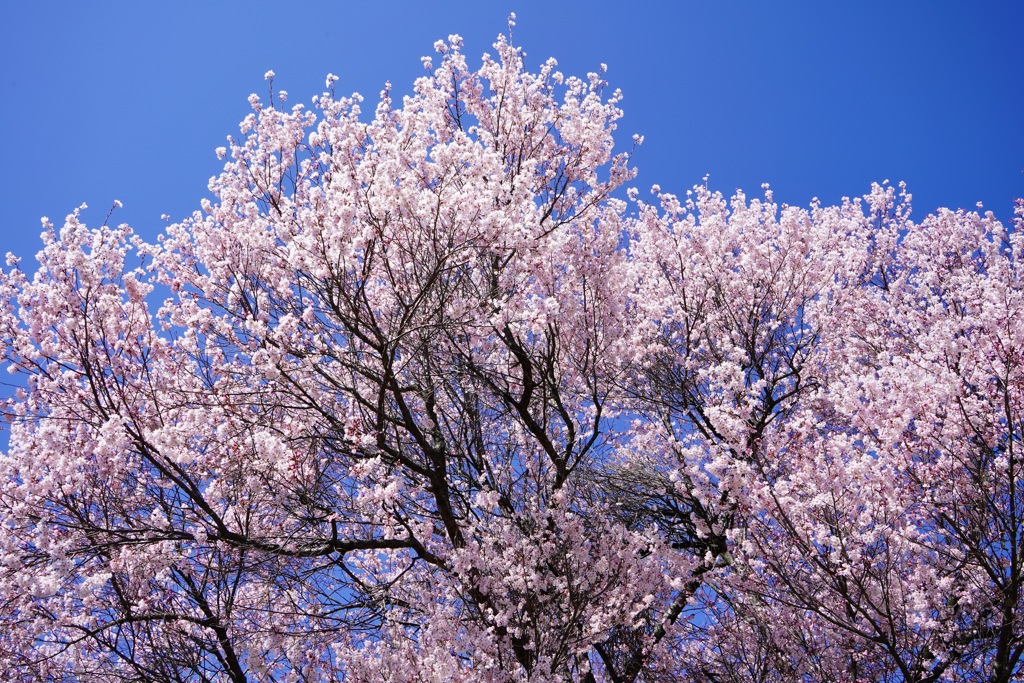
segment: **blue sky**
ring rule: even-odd
[[[1012,214],[1013,198],[1024,193],[1024,2],[972,3],[942,0],[903,2],[623,2],[510,0],[498,2],[188,2],[22,2],[5,2],[0,38],[3,65],[0,128],[4,156],[0,178],[0,251],[30,256],[38,250],[39,216],[48,215],[57,223],[78,204],[88,202],[87,223],[99,224],[115,198],[125,202],[114,222],[128,222],[148,240],[160,233],[164,212],[177,220],[197,207],[219,165],[213,152],[248,111],[247,94],[265,91],[264,71],[276,71],[275,87],[289,91],[291,104],[320,92],[327,72],[339,74],[339,92],[360,91],[371,103],[388,79],[401,94],[423,70],[418,57],[431,53],[434,40],[459,32],[473,64],[505,27],[509,11],[518,13],[515,41],[524,47],[531,67],[554,55],[564,72],[581,75],[607,62],[609,83],[625,92],[620,140],[642,133],[647,141],[634,158],[640,172],[635,184],[644,190],[654,183],[681,193],[710,173],[710,186],[730,194],[738,186],[755,195],[762,181],[772,183],[777,201],[805,205],[814,195],[829,203],[867,192],[872,181],[907,181],[918,218],[939,206],[971,207],[980,201],[1006,221]]]

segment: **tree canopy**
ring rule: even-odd
[[[11,255],[0,279],[0,346],[21,388],[5,403],[11,438],[0,463],[0,663],[15,680],[120,681],[746,681],[1019,681],[1024,653],[1024,281],[1024,204],[1009,228],[989,214],[943,210],[914,222],[907,190],[884,183],[838,206],[780,207],[767,187],[759,198],[724,196],[701,184],[682,194],[631,189],[630,154],[612,152],[620,99],[599,73],[566,77],[550,59],[534,74],[504,37],[474,71],[452,35],[407,98],[384,91],[371,117],[362,116],[360,96],[337,97],[332,76],[312,110],[256,97],[200,210],[148,245],[125,225],[89,229],[75,211],[58,230],[46,222],[35,274]]]

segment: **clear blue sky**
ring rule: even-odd
[[[647,141],[635,158],[642,190],[655,183],[681,193],[709,173],[711,186],[728,193],[738,186],[755,195],[762,181],[772,183],[778,201],[805,205],[814,195],[829,203],[868,191],[871,181],[907,180],[918,217],[940,206],[973,207],[979,200],[1004,220],[1012,215],[1013,198],[1024,194],[1024,3],[1009,0],[973,3],[949,0],[885,2],[620,2],[541,0],[453,2],[188,2],[21,2],[4,2],[0,38],[3,65],[0,128],[2,143],[0,250],[31,256],[38,250],[39,216],[48,215],[57,223],[78,204],[88,202],[87,222],[99,224],[115,197],[126,205],[116,216],[150,240],[161,230],[163,212],[177,220],[195,209],[219,167],[213,152],[247,112],[246,95],[265,91],[264,71],[276,70],[275,87],[289,90],[291,102],[306,101],[321,90],[328,71],[341,75],[338,91],[360,91],[372,102],[387,79],[402,93],[422,71],[419,56],[431,54],[434,40],[459,32],[473,64],[505,28],[509,11],[519,14],[515,40],[526,49],[531,67],[554,55],[565,73],[583,74],[607,62],[609,82],[625,92],[622,141],[639,132]]]

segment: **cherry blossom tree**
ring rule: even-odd
[[[696,680],[934,681],[945,680],[1017,681],[1024,652],[1022,601],[1021,397],[1021,311],[1022,205],[1013,231],[1005,229],[992,215],[944,211],[916,225],[909,220],[909,195],[879,185],[862,201],[804,211],[746,198],[739,193],[729,202],[699,186],[685,201],[659,192],[660,210],[642,206],[633,265],[643,273],[637,290],[645,352],[636,393],[647,418],[631,467],[611,475],[635,519],[660,525],[672,545],[704,561],[668,612],[671,617],[693,608],[700,614],[677,633],[670,670]],[[664,484],[656,491],[647,484],[653,470]]]
[[[885,184],[838,207],[780,208],[767,188],[763,199],[725,198],[700,185],[682,198],[655,188],[652,202],[630,188],[629,154],[612,154],[620,97],[598,73],[568,78],[549,59],[533,74],[507,38],[473,71],[452,35],[400,104],[387,87],[367,121],[358,96],[337,97],[332,76],[311,109],[252,98],[239,138],[217,152],[226,162],[199,211],[148,245],[126,226],[87,228],[76,210],[58,231],[47,222],[34,275],[12,255],[0,280],[0,339],[8,369],[22,379],[6,406],[10,435],[0,492],[0,664],[14,681],[1003,681],[1020,680],[1024,650],[1024,488],[1019,471],[1024,397],[1022,290],[1023,208],[1009,229],[989,214],[941,212],[914,224],[908,195]]]

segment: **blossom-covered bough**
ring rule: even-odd
[[[0,283],[0,326],[6,362],[22,388],[7,403],[10,445],[0,460],[0,665],[12,680],[121,681],[1012,681],[1020,678],[1024,648],[1024,508],[1020,420],[1024,417],[1023,208],[1010,229],[990,215],[945,211],[913,223],[907,195],[885,185],[840,206],[799,209],[737,194],[729,201],[700,185],[680,198],[656,188],[651,202],[615,192],[633,177],[628,154],[612,155],[619,100],[598,74],[565,78],[552,59],[532,74],[506,38],[472,71],[453,35],[401,104],[386,89],[370,121],[361,118],[360,99],[320,95],[313,110],[278,108],[256,98],[201,211],[147,245],[126,226],[87,229],[75,212],[58,232],[47,224],[34,276],[11,256]]]

